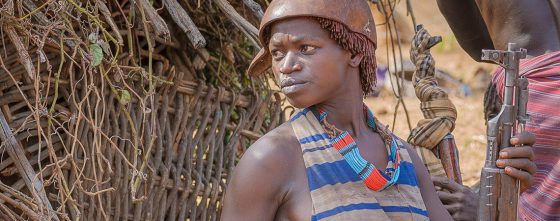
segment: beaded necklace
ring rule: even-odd
[[[333,147],[340,153],[352,169],[362,180],[367,187],[375,191],[381,191],[396,183],[400,174],[400,156],[398,152],[399,146],[396,144],[394,135],[390,132],[382,129],[376,126],[376,120],[370,110],[363,104],[364,113],[367,118],[367,123],[369,127],[380,134],[388,148],[388,164],[386,169],[384,172],[375,167],[375,165],[369,162],[362,157],[355,141],[347,131],[342,131],[326,121],[327,113],[323,110],[319,108],[314,108],[317,112],[319,117],[319,121],[331,139],[329,144]]]

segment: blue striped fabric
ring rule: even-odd
[[[401,167],[401,173],[405,173],[406,174],[402,174],[397,181],[397,184],[400,184],[414,186],[418,186],[418,184],[416,178],[416,174],[414,169],[414,165],[410,162],[403,161]]]
[[[328,140],[329,138],[327,134],[325,133],[320,133],[322,134],[317,134],[306,137],[299,139],[299,143],[302,144],[310,143],[311,142],[315,142],[323,140]]]
[[[341,206],[334,209],[323,212],[315,215],[316,219],[314,220],[318,220],[344,212],[347,212],[355,210],[377,210],[381,209],[385,212],[411,212],[420,215],[424,216],[428,216],[427,211],[418,209],[418,208],[407,206],[382,206],[378,203],[359,203],[361,204],[356,204]]]
[[[290,122],[292,122],[303,116],[307,114],[312,111],[308,108],[306,108],[298,112],[291,117]]]
[[[324,150],[331,147],[329,145],[325,145],[325,146],[318,147],[309,149],[303,150],[303,153],[312,152],[322,150]]]
[[[358,176],[346,162],[342,160],[343,161],[330,162],[322,164],[314,165],[310,167],[306,168],[306,172],[309,179],[308,185],[311,192],[326,185],[333,185],[338,183],[357,182],[361,181],[360,177]],[[332,171],[337,171],[342,173],[339,174],[333,174]]]
[[[339,220],[351,221],[358,220],[428,220],[428,215],[417,185],[416,173],[407,151],[402,145],[401,141],[396,142],[401,148],[398,152],[401,158],[400,173],[395,185],[381,191],[374,191],[366,187],[359,175],[351,167],[334,147],[330,146],[330,139],[321,126],[316,115],[309,108],[297,112],[290,120],[295,133],[300,142],[305,163],[309,189],[311,194],[313,205],[313,213],[312,220],[322,221]],[[376,129],[381,133],[390,133],[384,126],[376,122]]]
[[[428,216],[428,214],[426,210],[419,209],[415,207],[407,206],[383,206],[382,209],[386,212],[410,212],[418,214],[424,216]]]
[[[306,172],[308,177],[314,177],[314,179],[310,180],[309,185],[310,191],[317,189],[326,185],[331,185],[339,183],[356,182],[361,181],[360,177],[352,169],[344,160],[340,160],[342,161],[330,162],[321,164],[317,164],[306,168]],[[403,161],[401,167],[404,174],[397,179],[397,184],[413,186],[417,186],[416,174],[414,170],[414,166],[412,163]],[[332,174],[331,171],[337,171],[342,173],[340,174]]]
[[[355,210],[376,210],[383,209],[380,205],[379,203],[362,203],[358,204],[354,204],[341,206],[315,215],[318,221],[319,220],[320,220],[327,217],[335,215],[339,213],[352,211]]]

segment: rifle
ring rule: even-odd
[[[485,164],[481,174],[480,193],[478,214],[477,221],[508,221],[517,220],[517,206],[519,194],[519,181],[507,175],[504,169],[496,167],[496,161],[499,151],[507,147],[511,146],[510,139],[515,134],[524,130],[524,126],[529,117],[527,113],[528,89],[528,80],[524,77],[519,77],[519,61],[526,57],[526,49],[516,47],[515,43],[509,43],[507,51],[495,50],[482,50],[482,60],[493,62],[501,66],[505,69],[505,82],[503,100],[504,102],[498,115],[488,121],[487,128],[487,151]]]

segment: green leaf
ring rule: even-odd
[[[103,51],[99,44],[95,43],[94,44],[90,44],[89,47],[93,57],[93,66],[97,66],[101,64],[103,57]]]
[[[240,117],[238,113],[234,111],[232,111],[231,114],[231,118],[234,120],[238,120]]]
[[[121,90],[121,93],[119,98],[119,102],[124,105],[129,103],[131,100],[131,96],[128,90]]]
[[[97,33],[93,33],[93,32],[89,34],[88,37],[89,42],[92,43],[92,44],[97,42],[98,38],[98,37]]]

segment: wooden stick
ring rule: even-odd
[[[118,44],[122,46],[123,44],[123,39],[119,32],[119,29],[115,23],[112,18],[109,10],[103,1],[96,1],[96,3],[101,13],[115,34],[115,36],[117,39]]]
[[[19,58],[20,63],[23,65],[30,79],[35,79],[35,74],[34,76],[35,68],[28,53],[27,49],[22,42],[17,33],[15,29],[11,26],[9,22],[4,22],[4,29],[7,33],[9,38],[17,49],[17,51]]]
[[[165,22],[147,0],[137,0],[136,2],[136,6],[137,6],[139,10],[143,10],[146,14],[147,18],[150,22],[150,25],[157,36],[161,37],[165,39],[168,39],[170,35],[170,31],[167,26]]]
[[[10,158],[14,159],[14,163],[20,174],[30,191],[38,200],[38,204],[42,207],[47,207],[49,214],[49,218],[55,220],[59,220],[48,199],[44,190],[42,182],[38,178],[31,165],[27,159],[23,150],[23,147],[21,147],[15,138],[4,116],[3,112],[0,111],[0,139],[4,145],[8,152]]]
[[[198,28],[194,23],[187,13],[182,7],[176,0],[164,0],[165,7],[170,14],[175,23],[180,27],[190,40],[194,48],[198,49],[203,47],[206,45],[206,41],[200,32]]]
[[[256,48],[260,49],[260,45],[258,43],[258,29],[255,27],[244,18],[237,12],[233,6],[231,6],[227,0],[214,0],[214,1],[220,8],[230,19],[248,38]]]
[[[262,7],[259,4],[252,0],[243,0],[244,4],[248,7],[259,20],[261,20],[264,14]]]

